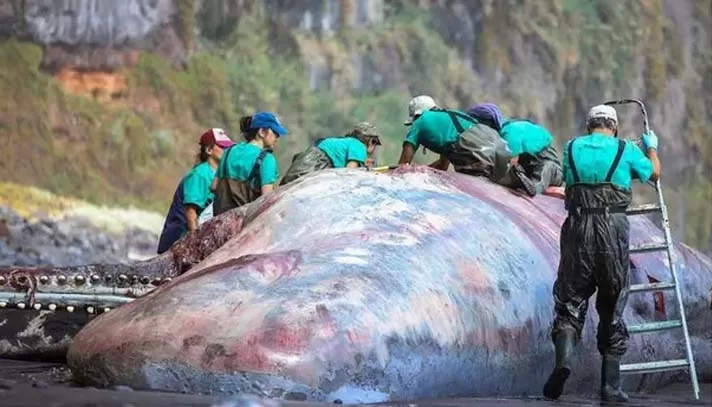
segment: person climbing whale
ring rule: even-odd
[[[468,108],[467,113],[498,132],[502,138],[506,140],[512,153],[510,164],[509,178],[501,181],[515,188],[521,187],[531,196],[544,193],[549,186],[558,187],[563,185],[562,167],[559,159],[559,155],[554,145],[554,138],[548,130],[542,125],[530,120],[504,117],[496,103],[479,103]]]
[[[413,161],[415,153],[422,144],[424,149],[428,149],[440,155],[439,159],[429,165],[430,167],[446,171],[451,163],[456,172],[477,176],[484,176],[497,183],[507,172],[511,155],[509,148],[496,131],[460,110],[440,108],[431,96],[419,95],[411,100],[408,107],[409,117],[403,124],[410,127],[403,142],[399,164],[409,164]]]
[[[280,184],[285,185],[310,173],[328,168],[356,168],[365,166],[368,160],[374,153],[377,146],[381,145],[380,133],[372,123],[365,121],[357,123],[345,136],[329,137],[316,140],[312,146],[294,156],[291,164]]]

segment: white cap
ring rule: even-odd
[[[588,113],[587,117],[587,121],[595,118],[599,118],[612,119],[617,125],[618,121],[617,114],[616,110],[612,107],[607,105],[598,105],[591,108]]]
[[[409,118],[403,123],[406,125],[412,124],[414,117],[421,114],[426,111],[436,106],[436,104],[433,98],[429,96],[425,95],[421,95],[414,98],[410,101],[408,106],[409,114]]]

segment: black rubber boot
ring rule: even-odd
[[[601,401],[628,402],[628,395],[622,391],[620,387],[620,357],[609,355],[604,355],[603,357],[601,371]]]
[[[535,185],[532,181],[527,175],[523,167],[519,164],[514,164],[510,169],[512,176],[518,181],[519,185],[523,188],[526,193],[532,197],[536,195],[537,191]]]
[[[568,331],[562,331],[556,335],[555,342],[556,364],[543,389],[543,396],[549,399],[558,399],[562,393],[565,382],[569,376],[571,371],[571,365],[570,360],[575,345],[573,333]]]

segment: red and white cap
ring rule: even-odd
[[[200,139],[199,144],[206,146],[209,146],[215,144],[223,148],[227,148],[235,144],[227,135],[223,129],[217,128],[211,128],[206,131],[201,135]]]

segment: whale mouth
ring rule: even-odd
[[[76,309],[84,308],[89,313],[107,311],[134,300],[134,295],[131,295],[129,289],[120,290],[116,289],[111,290],[107,288],[108,293],[93,293],[89,294],[75,293],[57,293],[35,292],[31,297],[25,293],[19,292],[0,292],[0,308],[13,308],[33,310],[47,310],[52,311],[64,309],[66,311],[72,312]]]

